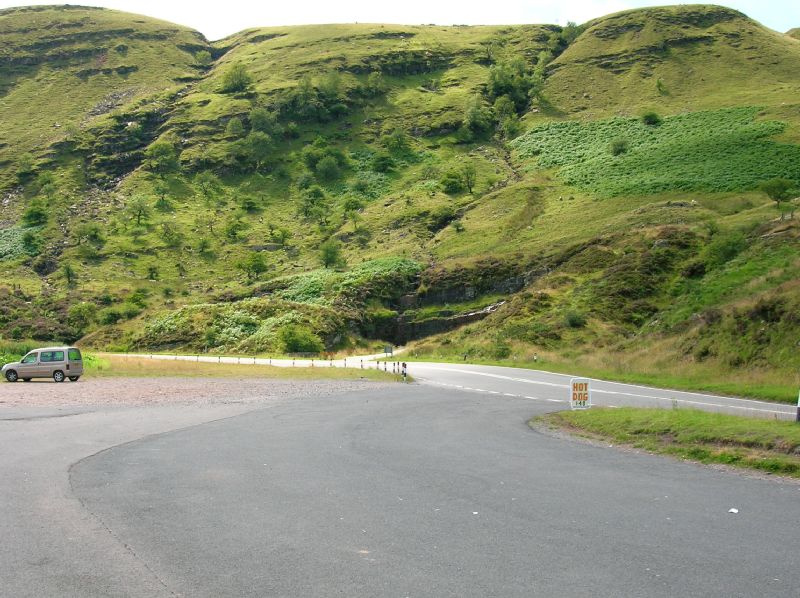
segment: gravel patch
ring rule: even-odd
[[[0,407],[45,406],[151,405],[168,404],[210,404],[257,403],[277,399],[311,397],[367,390],[379,391],[389,388],[395,388],[397,384],[371,381],[325,380],[223,379],[219,378],[160,378],[103,378],[83,380],[77,383],[66,382],[59,384],[49,381],[6,383],[0,385]]]

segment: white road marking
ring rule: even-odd
[[[791,415],[794,411],[775,409],[767,409],[760,407],[750,407],[724,403],[716,403],[678,398],[666,397],[600,389],[593,389],[592,393],[644,398],[653,400],[674,402],[683,404],[710,407],[726,408],[747,411],[755,411],[765,413],[785,415]],[[446,368],[431,366],[425,366],[425,368],[435,370],[476,375],[517,382],[563,388],[568,388],[568,385],[489,373],[453,368]],[[694,394],[699,397],[717,398],[726,401],[732,401],[763,405],[765,404],[759,401],[729,397],[718,397],[714,395],[708,395],[683,391],[674,391],[664,390],[664,392],[677,392],[689,394]],[[591,379],[595,381],[610,384],[619,384],[601,380]],[[637,388],[650,388],[636,385],[625,385]],[[496,391],[487,391],[493,394],[500,394]],[[558,400],[548,399],[554,402],[563,402]],[[662,389],[649,389],[653,391]]]

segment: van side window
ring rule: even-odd
[[[70,361],[81,361],[82,359],[81,354],[79,350],[75,348],[72,348],[68,350],[68,356]]]
[[[56,351],[52,352],[52,361],[57,362],[63,362],[64,360],[64,352],[62,351]]]
[[[21,363],[26,364],[36,363],[37,357],[37,353],[32,353],[28,355],[21,361]]]
[[[43,363],[50,362],[54,361],[53,360],[53,352],[47,351],[45,351],[41,353],[40,361]]]

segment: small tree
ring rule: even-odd
[[[75,286],[77,281],[77,275],[74,269],[68,261],[62,265],[61,271],[64,278],[67,284],[67,286],[71,288]]]
[[[137,226],[141,226],[144,221],[145,223],[150,216],[150,206],[145,196],[138,194],[132,197],[128,202],[126,206],[127,211],[135,221]]]
[[[472,193],[477,180],[477,171],[474,165],[470,162],[463,164],[460,170],[461,179],[464,186],[470,194]]]
[[[353,224],[354,229],[358,231],[358,224],[360,220],[360,211],[365,207],[362,201],[355,197],[348,197],[343,205],[345,218],[349,219]]]
[[[244,135],[245,129],[241,119],[237,117],[232,117],[228,122],[226,128],[226,134],[231,137],[240,138]]]
[[[251,131],[244,140],[244,149],[246,158],[249,164],[257,171],[263,167],[273,148],[272,140],[270,136],[260,131]]]
[[[267,264],[262,254],[258,253],[251,253],[251,254],[237,262],[236,267],[246,275],[248,283],[255,280],[263,273],[267,271]]]
[[[252,84],[254,80],[243,64],[239,63],[234,63],[227,69],[223,75],[221,92],[224,93],[236,93],[245,92]]]
[[[374,71],[368,75],[366,84],[363,89],[365,94],[369,97],[376,97],[386,92],[386,85],[382,73],[379,71]]]
[[[789,201],[793,194],[795,186],[794,182],[790,180],[781,178],[777,178],[763,182],[759,185],[759,189],[767,195],[771,199],[776,202],[776,207],[780,213],[782,221],[783,220],[785,211],[782,204]]]
[[[383,145],[389,150],[395,152],[403,152],[409,150],[409,142],[408,135],[401,128],[396,128],[390,133],[382,138]]]
[[[211,203],[216,196],[222,191],[222,181],[212,172],[207,170],[198,173],[194,180],[194,184],[200,192],[207,203]]]
[[[300,212],[305,218],[310,218],[318,209],[322,207],[326,199],[324,191],[318,186],[315,185],[305,190],[301,197]]]
[[[75,228],[73,235],[76,242],[79,245],[86,243],[99,247],[103,247],[105,240],[102,230],[99,224],[95,222],[89,222],[87,223],[82,223]]]
[[[81,302],[70,307],[67,314],[67,322],[72,326],[82,333],[87,328],[94,322],[97,314],[97,307],[94,303],[86,302]]]
[[[271,135],[278,133],[279,126],[278,124],[277,117],[273,112],[261,107],[257,107],[252,109],[249,115],[250,126],[252,131],[259,131]]]
[[[330,238],[320,245],[320,261],[325,268],[333,268],[343,264],[343,259],[342,255],[341,244],[333,238]]]
[[[316,171],[317,175],[321,180],[328,181],[332,181],[336,179],[340,176],[340,170],[336,159],[332,156],[324,156],[316,165]]]
[[[292,235],[288,229],[282,227],[272,230],[270,236],[271,241],[278,244],[284,249],[287,245],[288,241]]]
[[[184,237],[178,226],[168,221],[166,221],[161,224],[161,237],[168,248],[177,248],[182,245]]]
[[[163,179],[166,175],[178,171],[180,164],[178,153],[174,145],[170,142],[165,140],[155,142],[149,146],[145,152],[145,164],[147,168],[158,176]]]

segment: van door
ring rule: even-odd
[[[20,365],[18,369],[18,377],[21,379],[36,377],[37,376],[38,360],[38,352],[31,352],[24,357],[20,362]]]
[[[80,350],[76,348],[69,348],[67,351],[69,376],[80,376],[83,372],[82,356]]]

